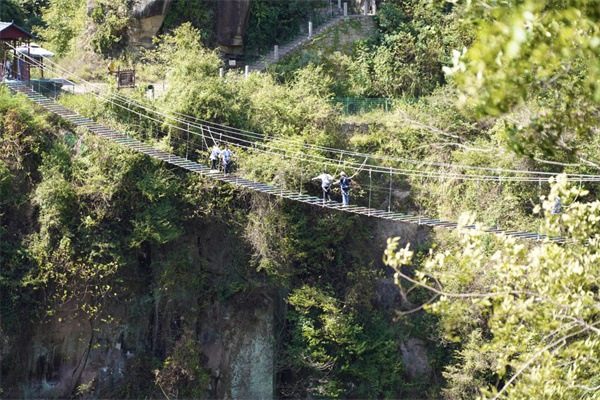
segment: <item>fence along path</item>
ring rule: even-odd
[[[55,101],[33,90],[24,83],[18,82],[3,82],[13,93],[23,93],[36,104],[78,126],[82,127],[99,136],[127,147],[135,151],[143,153],[171,164],[208,177],[217,180],[271,195],[291,200],[349,213],[357,214],[389,220],[450,229],[458,228],[458,223],[443,220],[426,218],[420,215],[413,215],[375,209],[354,205],[350,205],[343,207],[341,203],[334,201],[324,204],[322,198],[257,182],[238,176],[232,175],[226,176],[221,173],[212,173],[208,166],[153,147],[139,140],[127,136],[115,130],[100,124],[61,105]],[[546,239],[558,242],[564,242],[563,237],[548,237],[544,234],[509,230],[498,228],[492,228],[484,231],[491,234],[501,234],[517,238],[533,240],[542,240]],[[476,229],[475,224],[463,227],[469,229]]]
[[[249,66],[249,72],[258,71],[265,71],[268,64],[274,64],[283,58],[289,55],[301,47],[307,44],[315,38],[323,33],[327,29],[340,23],[348,20],[352,18],[372,18],[372,16],[366,16],[358,14],[353,14],[348,16],[338,15],[330,20],[314,29],[312,36],[308,36],[308,33],[307,33],[288,43],[280,47],[278,51],[278,59],[276,59],[275,50],[272,51],[258,61],[250,65]]]

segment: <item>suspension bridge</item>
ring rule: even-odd
[[[222,143],[231,143],[247,150],[259,150],[265,153],[287,156],[288,158],[321,165],[335,166],[337,160],[321,156],[310,155],[300,151],[290,153],[285,146],[293,142],[283,140],[278,144],[266,143],[264,135],[225,126],[181,114],[167,115],[151,106],[141,104],[123,96],[111,94],[112,98],[104,94],[90,83],[81,80],[94,88],[88,92],[141,119],[164,125],[188,135],[185,143],[185,157],[172,152],[159,149],[110,127],[99,123],[60,104],[54,99],[46,96],[35,90],[26,82],[6,81],[2,83],[14,93],[21,93],[46,110],[99,136],[141,153],[195,173],[226,183],[274,196],[342,212],[395,221],[449,229],[458,229],[458,223],[424,216],[420,211],[418,215],[393,212],[391,208],[392,176],[398,174],[442,179],[457,176],[463,179],[491,181],[526,182],[542,182],[542,176],[546,178],[554,174],[543,172],[517,171],[480,167],[469,167],[487,174],[476,174],[454,173],[445,171],[433,172],[373,165],[369,165],[369,178],[372,172],[390,174],[390,200],[387,210],[372,208],[370,202],[368,207],[353,204],[345,206],[337,201],[324,202],[322,198],[303,193],[302,182],[299,190],[292,190],[252,180],[236,174],[226,175],[218,171],[211,171],[208,166],[189,158],[190,135],[200,137],[209,149],[208,142],[216,142],[216,135]],[[524,232],[496,227],[485,229],[486,233],[503,235],[528,240],[564,242],[565,238],[551,237],[539,232]],[[341,160],[343,156],[366,158],[364,162],[349,162],[348,164],[356,169],[364,169],[368,158],[378,159],[384,157],[313,145],[304,146],[339,154]],[[571,180],[600,182],[600,176],[590,175],[572,175]],[[46,65],[46,71],[51,72],[62,79],[62,73],[70,74],[55,63],[51,71]],[[493,176],[490,172],[519,173],[512,176]],[[476,225],[468,225],[464,229],[477,229]],[[393,159],[398,161],[419,162],[414,160]],[[441,166],[446,165],[439,163],[428,163]]]

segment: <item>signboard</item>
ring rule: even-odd
[[[110,73],[115,75],[116,80],[118,89],[123,88],[135,88],[135,69],[126,70],[122,70],[118,67],[116,71],[114,71],[114,64],[111,62],[108,67]]]
[[[117,72],[117,80],[118,88],[124,87],[128,87],[131,88],[135,87],[135,70],[122,70]]]

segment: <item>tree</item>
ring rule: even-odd
[[[469,49],[455,50],[453,67],[444,69],[454,80],[461,90],[461,103],[475,106],[480,116],[499,116],[514,113],[512,121],[506,123],[505,136],[510,147],[518,153],[533,156],[540,151],[549,156],[588,157],[584,154],[578,154],[579,140],[593,136],[598,115],[600,64],[597,57],[600,53],[599,24],[600,11],[596,2],[585,0],[549,0],[471,1],[465,2],[457,0],[452,3],[465,3],[470,23],[477,27],[477,39]]]
[[[47,27],[37,29],[35,32],[51,44],[51,48],[59,55],[64,55],[73,47],[74,41],[78,36],[86,27],[86,2],[82,0],[50,0],[49,5],[42,10],[42,18]]]
[[[408,284],[429,291],[433,297],[423,306],[442,316],[442,323],[449,338],[464,341],[463,350],[458,354],[459,364],[446,370],[449,387],[446,392],[448,398],[472,397],[478,390],[483,398],[569,398],[596,397],[600,388],[598,378],[600,371],[596,356],[600,348],[600,322],[598,318],[600,262],[600,236],[598,229],[600,214],[600,200],[585,204],[573,201],[587,193],[576,187],[569,188],[564,175],[559,177],[543,205],[544,221],[545,231],[551,236],[562,234],[567,243],[561,244],[547,240],[531,245],[513,238],[500,237],[494,238],[482,231],[459,230],[460,241],[456,249],[431,253],[421,268],[414,272],[414,278],[399,268],[411,263],[413,252],[407,247],[396,252],[397,239],[390,239],[385,256],[386,263],[395,269],[398,283],[402,288]],[[555,197],[559,195],[568,208],[560,215],[551,215]],[[474,217],[463,217],[462,225],[472,224]]]

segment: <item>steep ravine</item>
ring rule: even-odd
[[[41,324],[31,337],[22,339],[11,348],[23,369],[20,375],[28,379],[14,381],[16,386],[4,388],[8,397],[39,398],[62,398],[79,393],[88,398],[120,397],[127,394],[123,387],[154,386],[154,378],[148,369],[144,375],[139,375],[140,364],[150,367],[147,359],[169,355],[175,342],[183,334],[184,326],[193,328],[193,333],[203,357],[202,364],[210,376],[206,393],[209,398],[276,398],[277,334],[283,328],[284,316],[280,309],[282,291],[265,286],[263,290],[253,289],[249,292],[239,292],[224,300],[214,299],[208,304],[198,304],[200,294],[180,292],[174,297],[152,294],[152,290],[143,290],[132,294],[127,302],[112,304],[107,311],[115,320],[112,324],[72,318],[69,310],[75,305],[67,304],[45,324]],[[196,261],[214,275],[226,273],[237,241],[230,238],[226,231],[213,223],[202,227],[198,237],[178,241],[195,247]],[[412,225],[382,221],[375,224],[373,234],[373,260],[380,260],[387,237],[402,236],[404,241],[419,242],[427,239],[429,230]],[[406,367],[419,373],[430,373],[423,351],[415,355],[415,348],[424,345],[421,341],[409,340],[400,344],[406,361],[420,364]],[[377,301],[387,307],[397,307],[400,303],[398,291],[391,279],[382,279],[377,285]],[[128,386],[123,383],[142,379]],[[160,259],[159,253],[152,256]]]

